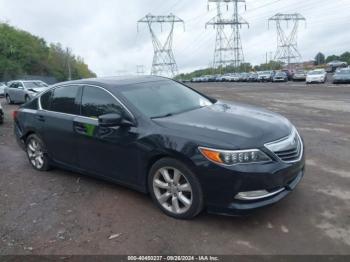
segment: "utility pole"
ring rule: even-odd
[[[268,22],[275,22],[277,30],[277,48],[274,59],[283,62],[288,65],[288,68],[291,69],[291,62],[299,62],[303,59],[298,49],[297,38],[298,34],[299,22],[301,21],[306,23],[306,19],[302,15],[298,13],[288,14],[283,14],[279,13],[268,19]],[[283,28],[281,23],[286,22],[287,28],[290,23],[293,25],[291,30],[289,34]]]
[[[68,81],[71,81],[72,79],[71,64],[71,52],[69,48],[66,48],[66,60],[68,72]]]
[[[136,71],[137,75],[144,75],[144,65],[137,65],[136,68],[137,70]]]
[[[152,39],[154,50],[154,54],[152,66],[151,74],[154,75],[168,76],[173,77],[178,74],[178,68],[174,56],[172,48],[175,23],[182,23],[184,26],[184,21],[171,13],[170,15],[166,16],[155,16],[151,14],[146,15],[146,16],[138,21],[138,26],[140,22],[141,23],[147,23]],[[154,30],[153,25],[159,23],[162,29],[164,24],[168,24],[170,26],[170,30],[164,44],[161,43]]]
[[[238,3],[244,3],[245,5],[245,0],[208,0],[208,9],[211,2],[212,3],[216,3],[217,15],[206,23],[206,29],[208,25],[212,25],[216,30],[216,39],[213,64],[213,67],[222,69],[224,67],[228,66],[232,66],[238,69],[240,65],[244,62],[244,57],[240,34],[240,30],[243,25],[247,25],[249,28],[249,24],[239,15],[239,8]],[[226,3],[226,9],[229,10],[229,3],[233,4],[233,15],[229,18],[225,18],[221,8]],[[230,30],[224,30],[228,27],[230,27]]]

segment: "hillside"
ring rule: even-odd
[[[68,79],[69,72],[68,67],[68,60],[70,63],[72,79],[78,79],[92,77],[96,76],[88,67],[84,62],[83,59],[72,54],[64,48],[59,43],[55,44],[47,44],[45,40],[22,30],[13,27],[6,23],[0,23],[0,81],[8,81],[26,75],[34,75],[55,77],[59,81],[64,81]]]

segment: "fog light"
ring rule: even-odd
[[[278,194],[285,190],[285,188],[281,188],[277,190],[272,192],[269,192],[265,190],[261,190],[253,191],[242,192],[238,193],[235,197],[235,199],[240,200],[256,200],[265,198],[273,196]]]
[[[241,192],[236,195],[235,199],[244,200],[252,200],[262,198],[267,195],[269,194],[269,192],[265,190],[256,190],[258,191],[253,191]]]

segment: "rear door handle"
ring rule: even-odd
[[[74,124],[74,128],[76,132],[82,134],[86,134],[87,132],[87,130],[84,124],[76,122]]]
[[[45,122],[45,117],[41,115],[37,115],[36,118],[38,121]]]

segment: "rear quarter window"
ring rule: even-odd
[[[45,93],[41,96],[40,101],[42,109],[46,110],[50,110],[51,100],[53,91],[51,90]]]
[[[32,100],[24,105],[24,108],[28,109],[37,110],[38,108],[38,98],[36,98]]]

